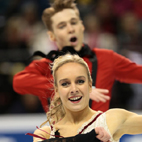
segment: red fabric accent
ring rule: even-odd
[[[126,58],[110,50],[102,49],[96,49],[92,50],[96,53],[98,63],[97,74],[96,84],[96,88],[108,89],[110,93],[106,94],[111,97],[112,89],[113,85],[115,80],[117,80],[124,83],[142,83],[142,65],[138,65]],[[101,102],[97,103],[94,101],[92,101],[92,105],[91,108],[95,110],[100,110],[104,112],[109,109],[110,100],[108,101],[106,101],[106,103]]]
[[[132,62],[128,59],[110,50],[93,48],[93,50],[95,53],[97,57],[98,65],[97,69],[96,88],[108,89],[110,91],[107,95],[111,97],[111,91],[115,80],[117,80],[124,83],[142,83],[142,65],[138,65]],[[53,82],[53,78],[51,74],[49,63],[51,63],[52,62],[45,58],[43,59],[34,61],[22,71],[15,75],[13,79],[13,87],[16,92],[20,94],[31,94],[35,95],[39,97],[42,103],[45,112],[49,111],[48,110],[47,98],[51,96],[54,92],[53,91],[53,84],[50,82]],[[104,112],[109,109],[110,100],[105,103],[92,101],[92,106],[91,108],[97,111],[100,110]],[[83,58],[87,63],[92,74],[92,64],[88,58]]]
[[[79,133],[80,134],[89,126],[95,121],[96,121],[96,119],[103,113],[99,113],[95,118],[82,129]]]
[[[32,94],[38,96],[41,102],[45,112],[49,111],[48,110],[48,105],[47,98],[51,97],[52,94],[54,94],[53,87],[53,78],[51,74],[50,65],[51,61],[47,59],[43,58],[43,59],[34,61],[22,71],[16,74],[13,79],[13,89],[18,93],[22,95],[27,94]]]
[[[44,140],[46,140],[46,138],[44,138],[35,134],[30,133],[26,133],[25,135],[29,135],[35,137],[40,138]]]
[[[63,136],[57,135],[52,135],[44,130],[41,129],[36,126],[36,128],[52,136],[58,137],[61,138],[65,138]],[[44,140],[46,140],[46,138],[39,136],[35,134],[30,133],[26,133],[25,135],[29,135],[35,137],[40,138]]]

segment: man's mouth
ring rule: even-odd
[[[76,42],[77,40],[77,38],[76,37],[72,37],[70,40],[70,42]]]

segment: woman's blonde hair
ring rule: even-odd
[[[92,82],[92,80],[89,69],[87,64],[82,58],[77,55],[72,55],[69,53],[67,54],[66,54],[62,56],[60,56],[56,59],[54,61],[51,65],[52,69],[52,73],[54,80],[54,86],[57,87],[56,72],[61,66],[67,63],[73,62],[76,63],[80,64],[86,68],[87,72],[87,74],[89,82]],[[60,120],[65,116],[65,112],[63,107],[62,102],[59,96],[56,96],[56,93],[52,99],[51,98],[51,103],[49,108],[49,112],[47,112],[47,121],[44,123],[49,122],[50,125],[57,123]]]

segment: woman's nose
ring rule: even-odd
[[[76,85],[74,84],[71,85],[71,91],[70,89],[71,94],[74,94],[79,92],[79,91]]]

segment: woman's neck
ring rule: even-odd
[[[77,124],[85,122],[91,118],[92,116],[93,115],[97,112],[93,110],[88,107],[89,108],[85,108],[85,109],[78,112],[76,112],[66,111],[66,115],[65,116],[62,120],[63,123],[66,124]]]

